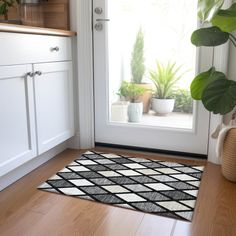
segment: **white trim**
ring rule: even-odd
[[[61,144],[52,149],[45,153],[41,155],[34,158],[26,163],[22,165],[5,175],[0,178],[0,191],[21,178],[41,165],[57,155],[66,149],[67,149],[67,142],[65,142]]]
[[[80,148],[85,149],[94,147],[94,112],[93,89],[93,55],[92,51],[93,47],[92,40],[92,0],[77,0],[77,30],[78,36],[77,47],[78,61],[77,65],[78,69],[78,91],[79,105],[78,112],[79,122],[80,144]]]
[[[223,122],[223,116],[219,115],[215,115],[211,113],[210,120],[209,139],[208,157],[208,161],[216,164],[220,164],[220,160],[216,157],[216,139],[211,139],[211,135],[215,130],[217,126]],[[218,70],[226,74],[228,73],[229,50],[229,43],[224,44],[224,45],[217,47],[214,48],[214,55],[213,64],[216,68]],[[227,8],[232,4],[232,0],[225,0],[224,7]]]
[[[223,116],[219,115],[214,115],[216,114],[211,113],[210,118],[209,141],[208,156],[208,161],[216,164],[220,164],[220,162],[218,158],[216,156],[216,139],[211,138],[211,134],[215,131],[216,127],[223,122]],[[217,70],[221,71],[226,74],[227,74],[228,68],[228,63],[229,47],[229,43],[228,43],[218,47],[214,48],[214,55],[213,64],[216,68]]]

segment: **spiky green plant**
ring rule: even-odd
[[[5,20],[8,20],[8,14],[9,8],[14,6],[15,3],[18,3],[19,5],[20,0],[0,0],[0,15],[3,15]]]
[[[165,66],[157,61],[156,66],[156,70],[154,70],[150,71],[150,79],[151,79],[155,86],[155,97],[161,99],[167,99],[172,97],[173,95],[174,88],[177,82],[180,80],[184,73],[180,74],[179,74],[181,67],[182,66],[176,67],[176,63],[172,63],[168,62],[169,63]]]
[[[131,68],[132,78],[132,82],[135,83],[139,84],[142,83],[143,76],[145,72],[145,66],[144,61],[145,63],[144,54],[144,34],[142,30],[142,28],[140,28],[136,36],[136,39],[133,48],[131,62]]]

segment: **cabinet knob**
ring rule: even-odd
[[[51,52],[55,51],[58,52],[59,51],[59,47],[57,45],[56,47],[52,47],[50,48]]]
[[[42,74],[42,72],[40,71],[35,71],[34,74],[35,75],[41,76]]]
[[[25,74],[25,78],[30,77],[32,78],[34,75],[34,73],[32,72],[28,72]]]

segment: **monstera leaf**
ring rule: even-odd
[[[201,100],[203,92],[208,85],[214,81],[215,81],[219,79],[226,79],[226,76],[221,72],[215,71],[215,69],[213,66],[212,68],[205,72],[203,72],[196,76],[192,82],[190,87],[191,93],[192,98],[196,100]]]
[[[236,3],[234,3],[231,7],[225,10],[220,10],[217,15],[216,14],[212,20],[212,23],[213,25],[218,27],[223,31],[227,32],[231,32],[235,30],[236,30]]]
[[[196,46],[217,46],[223,44],[227,42],[229,38],[229,33],[221,31],[221,29],[215,26],[212,27],[204,28],[202,28],[195,31],[194,31],[191,37],[191,42]]]
[[[218,79],[207,86],[203,92],[202,97],[202,101],[206,109],[216,114],[220,114],[223,115],[233,110],[236,105],[236,81],[229,80],[225,79]]]
[[[198,3],[198,14],[199,18],[203,21],[208,21],[209,23],[212,19],[217,13],[223,4],[224,2],[224,0],[199,0]]]

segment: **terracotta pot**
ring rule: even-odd
[[[135,84],[138,86],[142,88],[144,88],[150,91],[146,91],[141,97],[140,95],[140,99],[139,99],[143,104],[143,113],[148,113],[150,109],[150,105],[152,96],[152,84],[144,83],[140,84]]]
[[[234,129],[230,129],[227,134],[224,141],[223,150],[221,158],[222,158],[222,173],[225,178],[231,181],[236,182],[236,128],[232,128]]]

